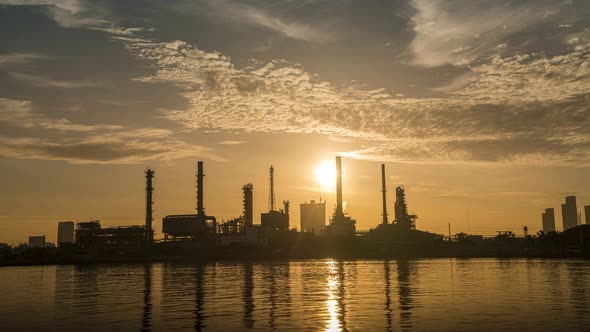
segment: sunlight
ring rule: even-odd
[[[334,161],[328,160],[323,160],[315,169],[315,174],[316,180],[322,190],[327,190],[331,191],[335,190],[336,184],[336,167]]]
[[[339,283],[337,276],[336,262],[333,260],[328,260],[327,263],[328,276],[327,283],[327,292],[328,298],[326,302],[326,306],[328,317],[327,326],[325,331],[337,331],[341,330],[341,327],[339,319],[339,306],[337,298],[337,290]]]

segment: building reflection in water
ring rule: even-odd
[[[54,304],[55,310],[55,320],[67,320],[72,315],[72,303],[74,288],[74,267],[70,265],[56,265],[55,268]]]
[[[289,272],[290,264],[288,263],[278,263],[266,264],[264,266],[265,291],[268,295],[269,313],[268,325],[271,330],[275,330],[281,323],[280,318],[291,318],[291,301],[290,276]],[[279,320],[278,325],[277,320]]]
[[[204,309],[205,287],[204,277],[205,271],[205,267],[200,264],[196,266],[195,285],[196,302],[195,303],[195,331],[201,331],[205,327],[204,323],[205,319]]]
[[[144,286],[143,309],[142,318],[141,331],[151,331],[152,306],[151,296],[152,282],[152,264],[144,264]]]
[[[95,318],[98,311],[98,291],[99,293],[98,276],[100,269],[98,265],[77,265],[74,267],[73,282],[73,286],[74,290],[72,311],[71,315],[77,320],[76,324],[77,328],[83,329],[86,327],[90,328],[94,327],[95,322],[90,317]]]
[[[385,307],[387,326],[387,331],[392,331],[393,309],[392,311],[391,304],[391,272],[390,261],[386,260],[384,263],[384,267],[385,289]]]
[[[247,262],[243,264],[244,278],[244,284],[242,298],[244,306],[244,314],[243,321],[244,327],[249,328],[254,328],[254,322],[253,313],[255,309],[253,293],[254,286],[253,273],[253,266],[251,262]]]
[[[266,277],[266,282],[268,286],[268,291],[270,306],[269,319],[268,323],[270,328],[273,330],[275,329],[276,312],[277,300],[277,282],[276,278],[277,270],[276,266],[274,264],[267,266],[269,273]]]
[[[333,331],[346,330],[346,322],[345,293],[344,276],[345,278],[344,263],[341,261],[337,261],[329,260],[327,263],[327,290],[328,300],[326,301],[326,305],[328,313],[328,320],[326,328],[326,331]]]
[[[408,261],[397,261],[398,285],[399,304],[400,316],[400,326],[402,330],[412,329],[412,322],[411,318],[412,314],[413,304],[411,283],[413,282],[412,278],[412,263]]]

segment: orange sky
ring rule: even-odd
[[[30,235],[46,234],[49,241],[55,241],[58,221],[100,219],[105,226],[144,223],[144,169],[155,167],[155,226],[159,231],[162,216],[194,212],[194,175],[198,159],[206,161],[205,211],[221,220],[240,216],[242,184],[254,183],[255,216],[267,209],[269,165],[276,166],[276,199],[292,201],[291,226],[299,227],[298,203],[318,198],[315,168],[323,161],[344,155],[344,198],[358,229],[369,229],[381,221],[380,163],[387,163],[389,212],[393,214],[393,189],[404,184],[410,211],[418,215],[417,229],[446,234],[449,221],[453,230],[492,235],[498,230],[511,230],[520,235],[525,224],[533,234],[541,228],[541,211],[555,207],[557,229],[561,229],[561,205],[566,195],[578,195],[578,210],[590,204],[590,65],[590,5],[587,1],[513,0],[494,2],[480,0],[434,1],[427,0],[357,1],[292,1],[178,0],[167,2],[146,2],[140,9],[132,2],[67,0],[0,0],[0,242],[21,243]],[[333,194],[324,193],[330,212],[334,204]]]

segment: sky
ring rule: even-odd
[[[557,228],[561,229],[561,205],[566,195],[577,195],[579,210],[590,203],[590,2],[583,0],[448,0],[339,1],[185,0],[158,1],[0,0],[0,242],[23,243],[29,235],[45,234],[50,242],[56,239],[57,221],[100,219],[104,226],[144,224],[145,168],[155,168],[155,227],[159,232],[164,215],[194,213],[196,161],[205,161],[205,211],[221,220],[241,215],[241,187],[248,182],[254,185],[255,223],[259,223],[259,213],[268,210],[268,166],[275,166],[276,199],[292,202],[291,227],[299,227],[299,203],[323,197],[330,212],[335,205],[333,189],[320,187],[314,170],[324,161],[343,155],[343,186],[347,213],[357,220],[357,230],[375,227],[381,220],[380,163],[386,163],[390,220],[393,214],[394,187],[404,185],[410,211],[418,215],[417,229],[447,234],[449,222],[453,231],[493,235],[496,230],[539,231],[543,208],[555,207]]]

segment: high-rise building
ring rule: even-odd
[[[542,214],[542,222],[543,232],[546,233],[550,232],[555,231],[555,218],[554,209],[552,208],[547,208]]]
[[[326,202],[316,202],[315,200],[311,200],[309,204],[307,202],[300,204],[300,227],[301,232],[308,232],[318,234],[325,228],[326,214]]]
[[[584,207],[585,211],[585,218],[586,224],[590,225],[590,205],[588,205]]]
[[[566,196],[566,203],[561,205],[562,209],[563,229],[564,230],[578,226],[577,205],[576,200],[576,196]]]
[[[64,221],[58,223],[58,238],[57,242],[58,246],[60,246],[65,243],[70,243],[68,244],[74,243],[74,233],[75,225],[73,221]]]
[[[44,235],[42,236],[29,236],[29,247],[34,248],[41,248],[45,247],[45,237]]]

